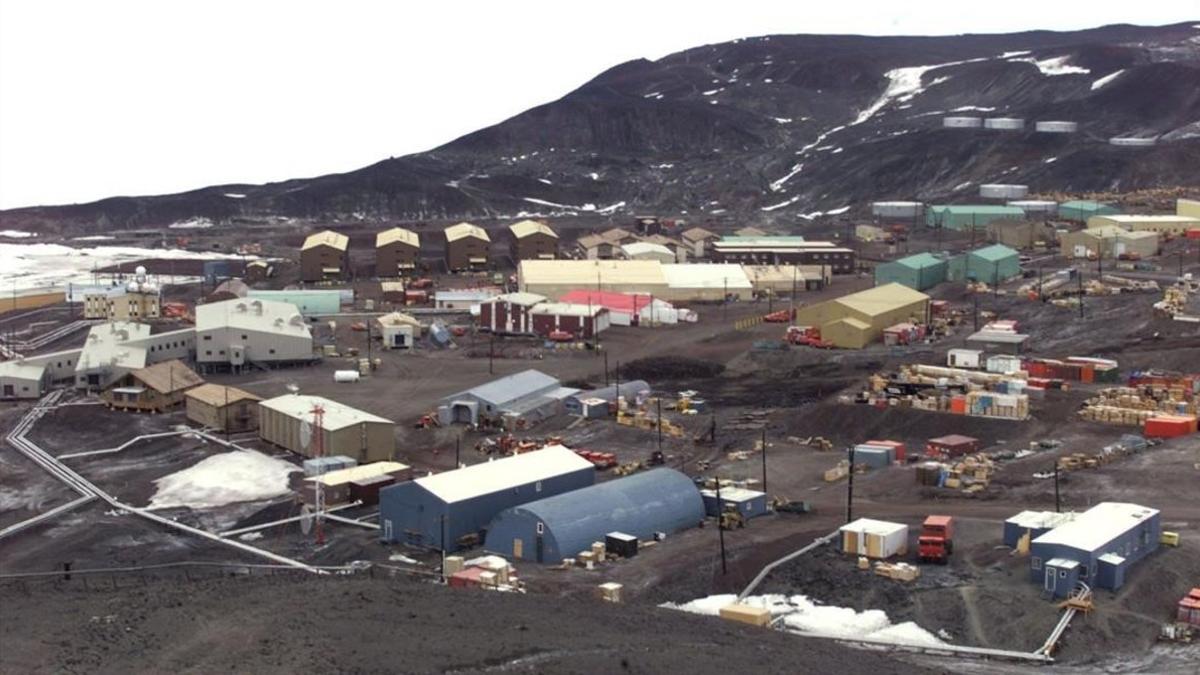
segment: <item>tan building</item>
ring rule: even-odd
[[[665,247],[673,253],[675,259],[670,262],[681,263],[686,263],[692,250],[691,246],[684,244],[681,240],[660,234],[655,234],[649,236],[643,237],[641,241],[645,243],[660,245]]]
[[[611,243],[617,246],[637,240],[637,236],[632,232],[623,228],[615,227],[600,233],[600,236]]]
[[[204,304],[196,306],[195,346],[197,363],[204,370],[223,369],[227,366],[236,371],[253,364],[272,365],[287,363],[304,363],[314,360],[311,331],[296,306],[290,303],[254,298],[244,298]]]
[[[551,260],[558,257],[558,249],[559,237],[548,225],[532,220],[524,220],[509,226],[511,238],[510,251],[514,263],[527,259],[536,260]]]
[[[1108,258],[1125,257],[1147,258],[1158,254],[1160,236],[1154,231],[1129,231],[1119,227],[1108,225],[1067,233],[1060,235],[1060,249],[1064,257],[1094,259],[1100,257]]]
[[[794,324],[819,327],[822,338],[838,347],[855,349],[862,348],[881,339],[884,329],[903,322],[913,321],[925,324],[930,296],[897,283],[890,283],[881,286],[801,308],[797,312]]]
[[[1040,246],[1045,246],[1054,241],[1056,237],[1053,227],[1041,221],[1013,220],[1000,220],[990,222],[987,226],[989,240],[1017,249],[1030,249]]]
[[[1192,217],[1181,215],[1105,215],[1088,218],[1087,227],[1091,229],[1103,226],[1114,226],[1123,228],[1130,231],[1147,231],[1156,232],[1161,235],[1182,236],[1190,229],[1200,229],[1200,217]]]
[[[124,410],[162,412],[183,402],[185,394],[188,390],[203,384],[204,380],[180,360],[173,359],[127,373],[102,392],[101,397],[110,408]]]
[[[392,421],[318,396],[289,394],[263,401],[259,405],[259,437],[266,441],[307,457],[314,457],[319,447],[323,455],[345,455],[356,459],[361,463],[392,460],[395,449],[395,426]],[[317,410],[321,410],[319,428]]]
[[[797,293],[824,289],[833,280],[830,266],[786,265],[742,265],[743,269],[755,292],[762,293],[768,291],[776,295],[790,295],[794,287]]]
[[[189,420],[204,427],[228,433],[236,433],[256,430],[259,417],[257,407],[261,398],[243,390],[228,386],[210,383],[206,383],[185,392],[186,414]]]
[[[418,234],[410,230],[398,227],[394,227],[376,234],[375,265],[376,276],[380,278],[393,278],[412,273],[416,268],[420,258],[420,243]]]
[[[1177,199],[1176,215],[1200,219],[1200,200],[1188,199]]]
[[[711,252],[712,243],[717,240],[719,236],[709,231],[699,227],[693,227],[681,233],[680,237],[684,245],[689,248],[688,255],[693,258],[707,258]]]
[[[314,282],[333,279],[341,279],[349,276],[350,269],[349,256],[349,237],[331,230],[326,230],[309,235],[306,239],[300,253],[301,281]]]
[[[600,291],[648,293],[661,297],[667,293],[668,286],[661,263],[656,260],[572,260],[550,261],[526,260],[520,262],[518,268],[518,283],[520,291],[539,294],[555,300],[571,291],[580,289]]]
[[[589,260],[608,260],[613,258],[615,252],[620,248],[600,235],[585,235],[577,240],[576,244],[583,257]]]
[[[472,224],[464,222],[449,227],[445,229],[446,244],[445,249],[445,258],[447,266],[450,271],[457,271],[473,269],[486,269],[488,263],[490,244],[490,237],[484,229]]]
[[[139,274],[132,280],[125,284],[100,293],[89,293],[84,296],[84,318],[117,321],[139,321],[160,318],[160,289],[154,284],[147,281],[143,268],[139,267]]]

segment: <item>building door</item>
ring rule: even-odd
[[[384,524],[383,539],[388,542],[391,542],[393,539],[393,525],[391,519],[385,519]]]
[[[523,555],[523,540],[519,538],[513,538],[512,554],[514,559],[522,559]]]
[[[540,564],[544,562],[544,523],[538,521],[536,528],[536,562]]]
[[[1044,589],[1052,594],[1055,592],[1056,586],[1056,568],[1047,565],[1045,568],[1045,574]]]
[[[3,387],[3,396],[10,397],[14,396],[14,386],[10,384],[4,384]]]

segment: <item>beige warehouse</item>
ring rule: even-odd
[[[392,460],[395,448],[394,423],[390,420],[367,413],[318,396],[290,394],[260,402],[259,407],[259,436],[264,440],[307,457],[314,456],[318,446],[314,408],[319,407],[324,411],[321,426],[322,451],[324,455],[344,455],[357,459],[360,463]]]
[[[656,260],[565,260],[557,261],[535,260],[522,260],[518,269],[518,282],[520,291],[542,295],[552,299],[557,299],[569,292],[578,289],[617,292],[633,292],[648,293],[660,298],[667,292],[668,286],[661,264]]]
[[[186,411],[187,419],[208,428],[228,433],[251,431],[257,427],[259,415],[257,408],[261,398],[243,390],[228,386],[211,383],[206,383],[185,392]]]
[[[1115,226],[1131,231],[1151,231],[1166,235],[1183,236],[1189,229],[1200,229],[1200,217],[1192,217],[1181,215],[1107,215],[1103,216],[1094,216],[1088,219],[1086,226],[1090,229],[1103,226]]]
[[[796,325],[811,325],[819,328],[823,339],[841,348],[861,348],[881,339],[884,328],[908,321],[925,322],[929,300],[929,296],[897,283],[890,283],[882,286],[852,294],[799,309],[795,321]]]
[[[1114,226],[1109,225],[1064,234],[1060,236],[1060,249],[1065,258],[1075,258],[1118,257],[1123,255],[1144,258],[1157,255],[1159,247],[1159,234],[1151,231],[1130,231]]]
[[[1177,199],[1176,210],[1176,215],[1200,219],[1200,200],[1179,198],[1181,199]]]

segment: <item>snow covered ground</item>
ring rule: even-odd
[[[1089,69],[1068,64],[1070,56],[1062,56],[1039,60],[1033,57],[1027,57],[1011,58],[1007,60],[1010,62],[1025,62],[1034,64],[1044,76],[1057,76],[1075,74],[1086,74],[1091,73]]]
[[[207,229],[214,226],[213,221],[202,217],[197,217],[182,221],[178,221],[169,225],[168,229]]]
[[[29,232],[17,230],[0,230],[0,237],[22,239],[36,237],[38,234]]]
[[[1111,82],[1121,75],[1125,69],[1121,69],[1100,78],[1092,82],[1090,89],[1091,91],[1095,91],[1103,87]]]
[[[878,610],[857,611],[853,609],[819,604],[802,595],[767,594],[760,596],[749,596],[744,600],[744,604],[770,609],[773,620],[782,618],[782,626],[788,631],[800,634],[840,638],[864,638],[918,646],[938,646],[946,643],[914,622],[892,623],[885,612]],[[702,615],[717,616],[721,608],[736,602],[736,594],[722,594],[710,596],[682,604],[664,603],[663,607]]]
[[[235,503],[266,500],[286,494],[289,490],[289,475],[300,470],[296,465],[257,452],[239,450],[208,457],[190,467],[156,480],[157,490],[147,508],[158,509],[186,507],[194,509],[208,509]]]
[[[92,284],[92,270],[147,258],[187,260],[216,260],[230,257],[219,253],[196,252],[178,249],[156,249],[122,246],[108,246],[72,247],[60,244],[39,243],[33,244],[0,243],[0,258],[4,263],[0,268],[0,287],[6,291],[65,286],[69,283],[80,284]],[[177,276],[174,283],[188,283],[197,279]]]

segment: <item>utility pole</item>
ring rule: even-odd
[[[455,467],[456,469],[461,467],[460,457],[461,441],[461,433],[456,437],[455,452]]]
[[[714,475],[714,479],[716,486],[716,501],[718,513],[717,518],[721,556],[722,572],[723,575],[727,574],[727,564],[724,531],[723,515],[724,511],[720,489],[720,480],[719,476]]]
[[[662,442],[663,438],[662,433],[662,415],[661,394],[656,397],[657,421],[657,450],[661,455],[662,449]]]
[[[603,351],[604,367],[604,379],[605,387],[609,386],[609,373],[608,358],[607,351]]]
[[[979,304],[978,293],[973,293],[973,298],[974,308],[973,315],[974,329],[977,333],[979,330]]]
[[[1040,301],[1044,303],[1045,299],[1043,293],[1043,269],[1039,264],[1038,271],[1038,296]]]
[[[848,449],[848,459],[849,461],[848,476],[847,501],[846,506],[846,523],[852,522],[853,517],[852,512],[853,489],[854,477],[854,449],[851,445]]]
[[[489,333],[489,374],[494,374],[494,333]]]
[[[444,582],[445,580],[445,566],[447,554],[446,543],[447,532],[446,521],[446,514],[442,514],[440,517],[440,527],[441,531],[440,535],[441,563],[441,571]]]
[[[1060,475],[1059,464],[1056,459],[1054,467],[1055,504],[1057,513],[1061,513],[1061,505],[1059,483]]]
[[[725,322],[727,317],[728,297],[728,287],[727,285],[728,281],[726,276],[723,280],[723,289],[722,312],[722,322]],[[15,298],[14,300],[14,306],[15,304]]]
[[[1078,290],[1079,294],[1078,298],[1079,304],[1079,314],[1080,318],[1084,318],[1084,292],[1083,281],[1082,266],[1077,270],[1078,278]]]
[[[365,322],[366,326],[367,350],[368,367],[373,373],[374,367],[372,356],[372,329],[371,331],[372,318],[368,315]]]
[[[765,494],[767,490],[767,439],[766,426],[764,422],[761,435],[762,473],[762,490]]]
[[[994,260],[993,289],[993,296],[994,298],[998,297],[998,287],[1000,282],[999,273],[999,260]]]

